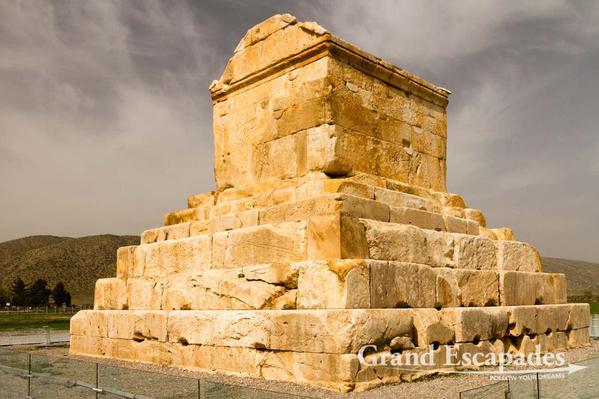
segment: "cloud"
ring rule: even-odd
[[[215,23],[195,16],[189,3],[145,1],[141,2],[1,2],[0,12],[3,16],[0,25],[0,122],[1,142],[0,176],[3,182],[3,206],[16,211],[0,232],[2,237],[36,233],[71,234],[88,234],[107,231],[138,233],[141,229],[160,222],[160,215],[171,206],[184,206],[185,195],[211,187],[212,176],[211,112],[206,82],[222,62],[219,52],[207,39],[207,32],[215,28]],[[178,202],[172,203],[172,194],[179,194]]]
[[[452,91],[448,113],[448,186],[486,213],[491,225],[509,225],[548,255],[598,260],[589,231],[599,220],[592,212],[599,188],[592,182],[599,172],[597,99],[599,60],[599,3],[555,0],[500,3],[495,1],[340,1],[176,1],[29,2],[13,0],[0,2],[0,133],[0,176],[3,208],[11,210],[0,227],[0,240],[38,233],[77,235],[105,232],[132,233],[160,224],[163,212],[185,206],[186,195],[213,189],[211,106],[207,88],[211,80],[217,78],[244,31],[274,13],[289,12],[304,20],[315,20],[340,37]],[[556,226],[563,226],[571,240],[564,240]]]

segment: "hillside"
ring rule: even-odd
[[[569,297],[587,297],[591,296],[595,298],[599,298],[599,264],[581,261],[556,258],[551,258],[543,257],[542,260],[544,271],[562,273],[566,274]]]
[[[17,277],[21,277],[25,282],[30,283],[39,278],[45,279],[51,287],[58,281],[63,281],[73,296],[74,302],[89,302],[93,294],[94,283],[98,278],[115,276],[116,251],[118,247],[139,244],[139,236],[98,235],[79,238],[48,236],[32,236],[0,243],[0,286],[8,288],[11,281]]]
[[[8,288],[13,278],[20,277],[28,283],[42,277],[52,286],[58,281],[63,281],[72,294],[75,302],[90,302],[93,296],[94,283],[98,278],[115,276],[116,251],[118,247],[139,244],[139,236],[98,235],[79,238],[48,236],[31,236],[0,243],[0,287]],[[544,271],[551,272],[566,273],[569,296],[578,298],[592,296],[599,299],[599,264],[572,260],[546,257],[542,259]]]

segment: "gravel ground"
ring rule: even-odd
[[[157,372],[179,377],[199,379],[220,383],[238,385],[248,388],[274,391],[273,393],[244,391],[233,389],[223,393],[222,387],[211,386],[209,382],[202,382],[203,392],[210,392],[209,398],[247,398],[288,398],[305,397],[338,399],[342,398],[371,399],[387,398],[402,399],[436,399],[459,398],[459,392],[496,383],[487,376],[475,375],[451,375],[430,377],[414,382],[389,385],[361,393],[337,394],[321,389],[309,388],[296,384],[191,371],[155,365],[104,359],[96,359],[101,365],[101,381],[110,380],[110,385],[132,393],[141,390],[144,394],[159,398],[195,398],[195,381],[191,380],[162,377],[144,372]],[[595,384],[599,384],[599,362],[594,361],[594,367],[573,374],[566,380],[553,380],[543,381],[543,387],[547,387],[543,393],[546,398],[568,399],[573,385],[590,392],[596,392],[596,396],[587,393],[587,398],[599,397],[599,388]],[[65,378],[74,376],[88,382],[95,374],[87,357],[69,356],[67,348],[49,348],[35,351],[36,356],[47,355],[47,360],[40,363],[49,364]],[[599,359],[599,341],[595,340],[590,347],[572,350],[566,353],[568,363],[576,363],[592,358]],[[513,392],[530,390],[536,384],[524,381],[511,384]],[[88,392],[81,389],[80,397],[74,394],[79,391],[71,389],[68,398],[90,398]],[[65,397],[59,389],[45,397]],[[13,347],[17,350],[31,350],[31,347]],[[155,385],[161,394],[151,391],[151,385]],[[522,396],[511,396],[515,399],[529,396],[522,393]],[[127,370],[118,370],[110,367],[122,367]],[[68,360],[87,360],[88,362],[67,361]],[[47,383],[44,389],[49,390]],[[480,394],[471,397],[479,398]]]

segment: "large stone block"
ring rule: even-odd
[[[161,308],[162,298],[165,286],[164,281],[158,281],[142,279],[130,279],[127,280],[127,296],[129,309],[152,310],[160,310]]]
[[[568,348],[576,348],[580,347],[589,346],[590,342],[589,329],[587,328],[580,328],[582,329],[571,330],[567,332],[568,344],[567,342]]]
[[[418,209],[424,211],[432,212],[438,209],[438,206],[431,200],[417,195],[409,194],[404,192],[386,189],[387,188],[376,187],[374,194],[376,200],[387,204],[394,207],[404,207]]]
[[[499,305],[499,285],[498,274],[494,271],[485,271],[458,269],[439,268],[435,269],[436,275],[436,306],[464,306],[468,307],[477,306],[494,306]]]
[[[448,324],[453,325],[455,333],[455,342],[471,342],[476,343],[482,340],[488,340],[497,338],[501,338],[506,335],[508,327],[508,310],[503,307],[489,307],[479,308],[454,308],[442,309],[441,313]]]
[[[371,296],[370,303],[373,308],[394,308],[398,307],[429,308],[436,306],[436,280],[437,276],[434,270],[430,266],[416,264],[395,262],[374,261],[369,263],[370,267],[370,274]]]
[[[128,305],[127,294],[127,285],[124,279],[116,278],[106,278],[97,280],[95,287],[94,298],[94,309],[113,309],[117,310],[122,309],[127,309]]]
[[[276,300],[297,286],[297,271],[292,269],[288,264],[274,264],[270,265],[258,265],[241,268],[212,270],[206,272],[199,276],[193,276],[184,281],[187,287],[186,292],[190,302],[190,309],[263,309],[276,308],[281,304]],[[179,291],[177,287],[173,285],[172,289],[175,293]],[[169,309],[177,309],[176,305],[170,305]]]
[[[213,236],[213,268],[232,268],[247,265],[266,263],[299,261],[305,259],[306,253],[306,222],[293,222],[259,226],[218,233]]]
[[[497,251],[493,241],[485,237],[466,235],[455,235],[455,264],[457,268],[465,269],[486,270],[497,270]]]
[[[538,272],[542,271],[541,259],[538,251],[529,244],[515,241],[509,241],[499,240],[494,242],[497,248],[498,266],[499,270],[506,271]]]
[[[135,259],[135,251],[138,246],[127,246],[118,248],[117,253],[116,270],[116,274],[117,278],[126,280],[129,276],[129,275],[133,275],[134,271]]]
[[[429,265],[435,267],[451,267],[455,266],[454,257],[454,240],[451,234],[425,230],[413,226],[369,221],[363,220],[366,230],[366,237],[370,259],[388,260]]]
[[[572,305],[562,304],[557,305],[514,306],[508,308],[509,318],[509,334],[513,336],[519,336],[523,334],[545,334],[550,332],[565,331],[573,327],[568,327],[568,319],[569,319]]]
[[[135,255],[138,263],[138,272],[133,274],[136,277],[155,278],[181,272],[194,273],[211,268],[212,259],[212,238],[204,235],[183,239],[162,241],[150,244],[144,244],[137,247]]]
[[[322,309],[357,308],[371,308],[371,302],[369,274],[369,262],[357,260],[340,260],[338,261],[310,261],[297,264],[299,269],[297,303],[298,309],[307,309],[311,308]]]
[[[410,310],[387,309],[388,310],[329,310],[265,311],[219,312],[213,311],[169,312],[168,317],[168,338],[172,343],[183,342],[193,345],[204,345],[226,347],[240,347],[275,350],[290,350],[300,352],[323,353],[357,353],[362,346],[372,344],[384,345],[397,337],[405,337],[411,340],[412,328],[412,316]]]
[[[438,231],[446,231],[447,229],[444,218],[441,214],[434,213],[407,207],[392,207],[390,214],[390,222],[392,223],[407,224],[416,226],[424,229],[428,229]]]
[[[500,272],[500,302],[502,306],[517,305],[556,304],[566,303],[566,288],[565,275],[556,273],[540,273],[518,272]]]
[[[452,319],[444,318],[444,314],[434,309],[413,309],[414,320],[415,338],[414,344],[419,347],[427,347],[434,344],[441,345],[445,345],[455,343],[455,327]]]

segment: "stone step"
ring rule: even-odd
[[[538,251],[529,244],[515,241],[492,240],[486,237],[447,232],[441,232],[417,228],[417,226],[394,223],[387,223],[364,219],[360,219],[357,223],[363,227],[353,229],[358,232],[353,235],[355,247],[361,247],[364,258],[386,260],[391,260],[431,265],[435,267],[453,267],[466,269],[537,272],[541,271],[542,267]]]
[[[376,345],[380,348],[391,348],[398,341],[404,341],[402,349],[425,348],[432,344],[474,343],[496,339],[517,338],[526,335],[532,337],[588,328],[590,317],[588,304],[562,304],[555,305],[515,306],[430,309],[350,309],[288,310],[200,311],[156,311],[134,310],[127,311],[91,310],[78,313],[71,321],[71,334],[108,338],[143,341],[142,340],[222,347],[241,347],[274,350],[286,350],[315,353],[356,353],[365,345]]]
[[[96,284],[95,308],[100,309],[137,309],[150,310],[283,309],[407,308],[431,308],[549,304],[566,303],[565,277],[561,274],[517,272],[445,268],[434,268],[426,265],[391,261],[346,259],[342,260],[257,264],[234,268],[208,269],[194,272],[184,271],[169,274],[123,278],[101,279]]]
[[[366,363],[361,363],[357,354],[317,353],[294,351],[277,351],[246,347],[197,345],[185,343],[161,342],[154,340],[134,340],[78,335],[71,335],[70,354],[113,358],[122,360],[158,364],[208,372],[217,372],[236,376],[260,378],[312,385],[341,392],[368,390],[386,383],[398,383],[411,380],[425,376],[438,374],[438,369],[446,370],[446,360],[449,349],[459,356],[463,354],[511,353],[534,354],[536,344],[541,345],[542,353],[588,346],[589,341],[588,328],[564,332],[558,332],[532,337],[527,335],[514,339],[481,340],[477,344],[469,343],[457,343],[450,346],[441,346],[433,351],[433,366],[412,371],[408,368],[375,366],[376,362],[392,355],[389,350],[368,354],[365,358]],[[404,350],[401,355],[404,365],[408,356],[415,354],[421,354],[426,350],[418,348],[411,350]]]
[[[160,277],[184,271],[192,274],[212,268],[233,268],[247,265],[308,260],[361,259],[387,260],[461,269],[534,272],[541,272],[541,262],[537,251],[530,244],[514,241],[494,240],[480,236],[423,229],[407,224],[382,222],[345,215],[358,215],[384,218],[385,212],[370,213],[362,208],[363,203],[352,198],[322,198],[306,203],[304,208],[287,208],[265,215],[263,220],[271,223],[213,233],[207,231],[197,232],[193,230],[193,223],[170,226],[156,235],[166,240],[119,249],[117,259],[117,277]],[[288,219],[297,220],[293,222],[279,222]]]
[[[565,275],[550,273],[502,272],[487,270],[436,268],[420,264],[390,261],[362,260],[340,260],[336,261],[309,261],[296,264],[300,268],[298,280],[297,308],[378,308],[403,307],[420,308],[463,306],[559,304],[566,302]]]
[[[528,355],[535,352],[537,344],[543,353],[560,351],[589,345],[589,304],[431,309],[415,309],[244,311],[81,311],[71,319],[71,354],[112,358],[233,374],[313,384],[338,391],[363,390],[385,383],[420,377],[447,367],[446,359],[449,354],[504,353]],[[377,367],[375,362],[390,356],[400,356],[405,361],[409,356],[433,351],[433,365],[415,370],[393,367]],[[364,345],[372,345],[361,363],[358,354]]]
[[[348,216],[402,224],[408,224],[426,229],[474,235],[478,235],[480,227],[478,222],[461,217],[428,211],[426,206],[417,202],[418,197],[403,193],[393,194],[408,197],[400,201],[389,201],[397,205],[390,205],[386,202],[343,193],[334,193],[304,200],[260,208],[242,209],[229,209],[230,213],[215,214],[204,207],[193,208],[182,211],[177,216],[167,215],[167,226],[143,231],[141,242],[146,243],[183,238],[198,234],[213,233],[264,224],[303,220],[316,216],[335,215],[341,213]]]
[[[412,310],[407,309],[357,309],[353,310],[299,310],[295,311],[279,310],[257,311],[103,311],[96,310],[77,314],[72,324],[71,334],[131,340],[155,340],[160,342],[185,343],[193,345],[228,347],[238,347],[318,353],[355,353],[364,345],[375,343],[385,345],[398,336],[412,340],[413,322]]]
[[[216,194],[212,192],[195,195],[188,198],[188,209],[167,213],[165,217],[165,224],[169,225],[192,221],[204,221],[224,215],[235,215],[250,210],[262,209],[286,203],[298,202],[324,196],[333,193],[342,193],[383,203],[393,207],[406,207],[467,220],[486,228],[485,216],[479,210],[468,208],[462,198],[455,194],[432,191],[374,176],[361,174],[357,176],[341,178],[331,178],[321,173],[315,173],[305,178],[288,180],[276,185],[266,185],[260,190],[252,190],[232,189]]]

